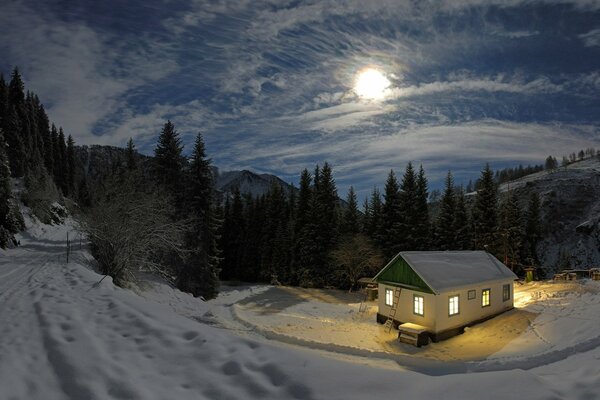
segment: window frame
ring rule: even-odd
[[[481,300],[482,298],[481,306],[482,308],[489,307],[491,304],[491,288],[486,288],[481,290]],[[484,301],[486,298],[487,297],[487,304],[484,304]],[[487,296],[484,295],[487,291]]]
[[[468,290],[467,296],[468,300],[472,300],[476,299],[476,290],[474,289],[470,290]]]
[[[509,284],[504,284],[503,287],[503,302],[505,302],[511,299],[511,285]]]
[[[415,294],[413,294],[413,314],[419,316],[424,317],[424,296]],[[417,305],[416,301],[418,297],[421,301],[420,300],[420,305],[421,313],[417,312]]]
[[[393,306],[394,292],[394,290],[393,289],[385,288],[385,305],[390,307]],[[391,304],[388,304],[388,291],[390,294]]]
[[[460,294],[454,294],[456,295],[452,295],[448,296],[448,316],[450,317],[455,316],[460,314]],[[450,309],[451,299],[456,298],[456,311],[455,313],[451,313],[451,307]]]

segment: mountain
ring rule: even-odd
[[[258,174],[248,170],[235,171],[220,171],[216,167],[216,189],[222,193],[231,195],[236,188],[243,194],[247,193],[255,197],[266,194],[273,183],[279,184],[287,195],[293,190],[293,186],[285,182],[277,176],[269,174]]]
[[[531,192],[538,192],[541,202],[541,218],[543,226],[543,237],[536,250],[543,268],[550,272],[562,269],[568,265],[574,268],[600,267],[600,158],[592,157],[552,170],[547,170],[532,174],[511,182],[500,185],[500,192],[504,194],[509,192],[517,196],[524,210]]]

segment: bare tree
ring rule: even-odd
[[[141,190],[134,178],[117,178],[107,180],[103,194],[85,216],[83,227],[91,243],[92,254],[99,264],[100,272],[113,278],[115,283],[121,286],[134,279],[134,271],[147,271],[160,274],[172,280],[173,272],[165,261],[170,254],[184,259],[186,255],[183,237],[188,227],[186,221],[173,221],[172,202],[169,197],[155,190],[153,192]]]
[[[338,246],[332,253],[333,258],[341,272],[350,283],[350,291],[352,290],[360,278],[366,275],[372,275],[380,269],[384,261],[380,251],[371,244],[367,237],[361,234],[349,236],[342,240]]]

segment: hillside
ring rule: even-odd
[[[500,191],[505,194],[509,191],[518,197],[521,204],[525,207],[530,193],[538,192],[541,202],[541,218],[543,222],[543,239],[539,244],[537,250],[542,267],[549,271],[553,271],[564,268],[567,264],[575,268],[600,267],[600,160],[596,157],[586,159],[555,170],[538,172],[500,186]]]

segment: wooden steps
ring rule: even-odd
[[[415,346],[420,347],[429,343],[429,336],[426,327],[411,323],[406,323],[399,325],[398,330],[399,330],[398,339],[400,342],[410,344]]]

